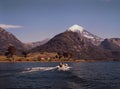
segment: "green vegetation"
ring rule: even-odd
[[[5,62],[10,62],[8,61],[13,62],[28,62],[32,61],[41,62],[50,62],[65,61],[74,61],[72,58],[65,53],[64,55],[57,53],[51,53],[45,52],[41,53],[37,52],[35,53],[30,53],[28,54],[24,53],[20,56],[14,55],[11,56],[13,57],[3,56],[5,55],[0,56],[0,61]]]

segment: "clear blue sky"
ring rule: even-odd
[[[55,35],[65,31],[68,28],[72,25],[77,24],[82,26],[88,31],[101,37],[106,38],[120,37],[120,0],[0,0],[0,24],[4,25],[7,27],[8,26],[7,30],[12,33],[23,42],[29,42],[38,41],[55,36]]]

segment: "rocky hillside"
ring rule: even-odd
[[[120,50],[119,52],[120,48],[120,39],[118,38],[107,39],[103,40],[103,39],[91,33],[86,30],[81,26],[77,25],[73,25],[64,32],[59,34],[54,37],[49,41],[45,44],[41,46],[39,46],[33,49],[32,51],[35,52],[37,51],[42,52],[46,52],[44,51],[50,52],[67,53],[72,54],[72,57],[78,59],[96,59],[111,60],[118,59],[116,60],[120,59]]]
[[[112,55],[115,60],[119,60],[118,59],[120,60],[120,38],[112,38],[110,39],[106,39],[102,42],[101,43],[100,47],[101,45],[101,47],[110,51],[111,51]]]
[[[106,39],[103,41],[102,41],[100,46],[105,49],[111,50],[115,51],[115,50],[119,51],[118,50],[120,51],[120,38],[112,38],[110,39]]]
[[[109,52],[102,49],[92,44],[92,42],[88,41],[90,40],[86,38],[79,34],[75,32],[70,31],[66,31],[66,32],[61,33],[52,38],[52,39],[45,44],[41,46],[39,46],[32,50],[35,52],[36,51],[40,51],[44,52],[42,51],[53,52],[65,52],[70,53],[73,55],[71,56],[75,58],[78,59],[76,58],[93,59],[100,59],[108,57],[106,56],[110,57],[111,54]]]
[[[8,48],[9,45],[11,45],[15,46],[18,51],[20,51],[24,50],[24,44],[15,37],[12,33],[8,32],[2,28],[0,26],[0,54],[4,54],[5,53],[7,48]]]

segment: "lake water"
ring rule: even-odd
[[[77,62],[79,63],[74,62],[70,62],[68,63],[71,68],[69,69],[71,70],[64,71],[55,69],[56,67],[59,63],[55,62],[50,63],[50,62],[41,63],[39,62],[28,62],[24,63],[0,63],[0,89],[120,89],[120,62]],[[34,70],[26,70],[29,68],[34,68]]]

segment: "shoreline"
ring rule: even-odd
[[[21,63],[26,62],[24,63],[29,62],[99,62],[97,61],[101,62],[106,61],[106,62],[113,61],[115,60],[108,60],[110,61],[106,60],[87,60],[83,59],[81,60],[76,60],[72,61],[74,60],[66,61],[6,61],[8,60],[4,61],[0,61],[0,63]]]

